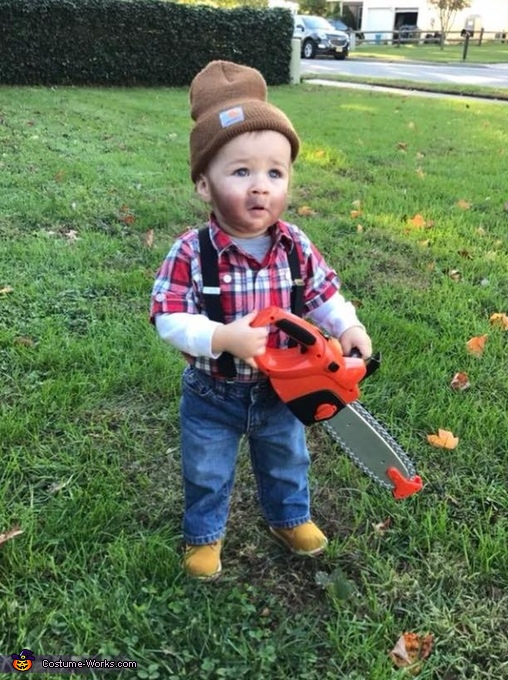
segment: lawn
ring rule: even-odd
[[[187,581],[181,572],[178,400],[182,358],[159,340],[147,320],[153,276],[176,234],[206,218],[188,180],[188,93],[183,90],[44,88],[0,88],[0,240],[0,433],[1,473],[0,534],[18,527],[23,532],[0,545],[0,650],[9,655],[28,646],[34,653],[119,656],[137,661],[138,669],[119,672],[114,677],[283,680],[387,679],[411,676],[395,669],[388,654],[403,631],[434,635],[433,651],[421,667],[420,679],[458,680],[508,677],[507,352],[508,331],[490,322],[492,314],[507,314],[508,133],[505,107],[481,102],[429,101],[303,85],[273,89],[270,98],[290,115],[303,140],[287,217],[305,229],[341,275],[345,295],[354,300],[383,360],[381,369],[363,384],[362,400],[406,448],[427,485],[419,495],[398,502],[354,467],[319,428],[311,430],[313,514],[332,540],[326,556],[312,561],[290,557],[272,541],[259,515],[246,455],[241,458],[224,552],[222,580],[210,586]],[[456,449],[434,448],[426,439],[442,427],[460,438]],[[466,350],[469,339],[487,335],[484,351],[477,357]],[[449,385],[457,372],[467,373],[470,389],[456,391]]]
[[[350,58],[371,58],[395,61],[405,61],[410,60],[434,62],[464,62],[464,43],[445,45],[443,49],[438,45],[426,44],[377,45],[370,43],[361,43],[350,53]],[[508,43],[492,42],[484,41],[481,46],[474,39],[469,42],[465,62],[470,63],[480,63],[487,64],[508,63]]]

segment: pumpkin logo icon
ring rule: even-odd
[[[11,656],[13,660],[12,665],[14,669],[20,672],[24,672],[30,670],[35,660],[34,656],[32,651],[28,649],[23,649],[20,654],[12,654]]]

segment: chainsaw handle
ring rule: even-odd
[[[285,333],[290,337],[306,347],[311,347],[316,344],[319,332],[317,329],[304,320],[277,307],[272,306],[260,311],[251,323],[251,327],[273,325]]]

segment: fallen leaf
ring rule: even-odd
[[[364,230],[364,228],[362,224],[357,224],[357,225],[356,229],[357,233],[362,233]]]
[[[503,330],[508,330],[508,315],[504,313],[495,313],[491,315],[489,320],[491,325],[495,327],[500,328]]]
[[[427,435],[427,439],[428,443],[435,447],[448,449],[450,450],[456,448],[459,442],[459,438],[454,436],[452,432],[439,428],[437,434],[431,434]]]
[[[5,295],[14,292],[14,290],[13,288],[9,286],[6,286],[0,289],[0,295]]]
[[[78,232],[75,230],[72,229],[65,231],[64,234],[68,241],[73,242],[74,242],[81,239],[78,236]]]
[[[483,353],[484,349],[488,336],[487,334],[480,336],[475,336],[468,340],[466,344],[467,351],[472,354],[479,356]]]
[[[425,154],[421,152],[417,152],[416,154],[416,158],[419,160],[425,158]]]
[[[311,216],[316,214],[316,210],[315,212],[310,206],[305,205],[298,208],[298,215],[301,216]]]
[[[426,248],[430,246],[430,240],[428,239],[424,240],[422,240],[418,242],[418,245],[424,248]]]
[[[425,227],[426,223],[426,221],[424,217],[420,214],[415,214],[415,216],[408,221],[412,224],[412,226],[419,228]]]
[[[451,388],[457,391],[463,391],[469,388],[470,384],[469,379],[467,374],[463,372],[457,372],[452,379],[450,384]]]
[[[449,278],[456,282],[460,281],[461,278],[461,274],[459,270],[453,269],[448,272]]]
[[[460,256],[466,259],[472,260],[473,258],[473,257],[470,252],[466,249],[462,249],[458,251],[457,251]]]
[[[358,199],[351,202],[353,203],[351,204],[354,208],[359,209],[361,208],[361,200]]]
[[[23,532],[19,527],[18,525],[15,525],[11,530],[0,534],[0,545],[17,536],[22,534]]]
[[[17,345],[21,345],[27,347],[32,347],[35,345],[35,341],[29,337],[23,336],[18,336],[13,339],[13,343]]]
[[[471,207],[471,203],[468,201],[464,199],[460,199],[456,204],[458,208],[459,208],[463,210],[469,210]]]
[[[483,226],[479,226],[476,231],[478,235],[480,235],[482,236],[486,234],[486,231],[484,227]]]
[[[351,210],[350,213],[351,218],[355,219],[361,215],[362,215],[362,211],[360,210],[358,210],[354,209],[356,210]]]
[[[423,179],[425,177],[425,173],[422,168],[420,168],[420,167],[416,169],[416,173],[420,179]]]
[[[118,214],[118,220],[123,223],[127,225],[132,225],[135,221],[135,217],[133,213],[129,209],[128,205],[123,204],[119,209]]]
[[[406,151],[408,146],[407,143],[403,142],[398,142],[396,146],[396,148],[402,151]]]
[[[147,248],[151,248],[153,247],[154,237],[154,229],[150,229],[145,233],[144,238],[144,244]]]
[[[382,522],[376,523],[372,523],[372,526],[374,530],[377,534],[383,534],[390,528],[391,524],[392,523],[391,518],[388,518]]]
[[[390,657],[397,668],[406,668],[413,675],[417,675],[421,672],[424,661],[430,656],[433,645],[433,635],[429,633],[422,635],[414,633],[406,632],[400,636],[390,653]]]

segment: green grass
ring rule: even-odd
[[[258,514],[253,483],[245,455],[241,458],[224,555],[224,577],[214,586],[188,582],[180,570],[181,541],[177,411],[182,358],[159,340],[147,320],[152,277],[177,233],[205,219],[205,207],[196,201],[188,176],[188,94],[184,90],[0,88],[1,197],[0,226],[0,289],[10,285],[12,292],[0,294],[0,533],[19,524],[24,533],[0,547],[0,647],[6,655],[28,646],[37,654],[119,655],[138,661],[138,671],[124,671],[115,678],[387,679],[402,676],[393,670],[388,654],[403,630],[435,634],[435,647],[419,678],[455,680],[507,677],[508,553],[506,446],[508,439],[506,352],[508,333],[488,325],[492,312],[507,312],[507,132],[505,107],[478,103],[400,99],[392,95],[340,91],[303,85],[272,90],[270,98],[290,115],[304,141],[287,216],[305,229],[338,271],[383,357],[382,369],[364,384],[362,400],[408,450],[427,486],[420,495],[399,503],[360,473],[318,429],[311,431],[313,513],[332,540],[327,556],[315,561],[298,561],[272,542]],[[448,452],[428,446],[425,435],[442,427],[461,437],[457,449]],[[487,333],[489,338],[482,358],[470,356],[464,346],[469,337]],[[448,387],[456,371],[468,372],[472,388],[460,394]],[[413,227],[410,220],[418,212],[429,222],[426,228]],[[392,526],[381,536],[372,526],[389,518]],[[298,209],[306,204],[317,213],[299,218]],[[154,229],[153,248],[144,244],[147,230]],[[362,215],[349,215],[360,200]]]
[[[391,45],[378,45],[366,43],[360,43],[350,54],[350,58],[371,58],[395,61],[411,61],[448,62],[464,62],[464,47],[463,43],[445,45],[443,50],[439,45],[427,44],[417,45],[411,44]],[[484,42],[481,46],[473,38],[468,46],[465,63],[480,63],[485,64],[508,63],[508,43],[490,42]]]

